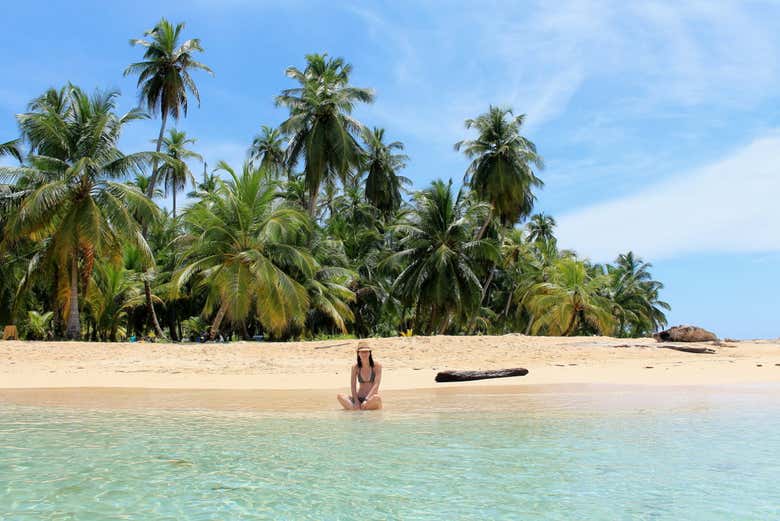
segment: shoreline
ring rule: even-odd
[[[780,407],[780,382],[741,384],[708,384],[686,385],[548,384],[485,386],[475,382],[473,386],[396,390],[383,392],[385,408],[374,412],[396,414],[478,412],[512,413],[579,414],[584,410],[590,414],[600,410],[608,413],[615,410],[640,411],[664,409],[677,410],[681,407],[706,408],[727,404],[738,408],[762,403]],[[273,390],[141,388],[72,387],[68,388],[0,388],[0,406],[14,406],[70,410],[167,412],[269,412],[331,413],[344,412],[335,400],[335,391],[320,389]]]
[[[626,339],[606,337],[537,337],[512,334],[501,336],[447,336],[369,339],[375,358],[384,368],[381,391],[458,388],[554,385],[639,385],[662,386],[780,383],[780,339],[687,345],[713,347],[715,354],[698,354],[658,348],[654,339]],[[229,344],[170,344],[0,341],[0,389],[89,388],[114,388],[204,390],[348,390],[349,369],[354,362],[355,339],[307,342],[237,342]],[[435,383],[435,372],[447,369],[494,369],[522,366],[530,370],[528,376],[470,382]]]

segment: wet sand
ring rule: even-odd
[[[260,412],[309,413],[335,413],[379,415],[386,418],[416,414],[443,413],[447,415],[474,412],[515,413],[550,416],[609,414],[620,411],[643,415],[652,411],[669,410],[692,412],[718,407],[736,410],[747,408],[780,408],[780,383],[700,385],[672,386],[589,384],[517,385],[487,386],[476,382],[468,386],[385,391],[382,396],[386,407],[381,411],[342,411],[335,398],[335,392],[326,390],[236,390],[195,389],[87,388],[0,389],[0,406],[24,406],[78,410],[126,410],[155,411],[256,413]]]

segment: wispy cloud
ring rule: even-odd
[[[385,98],[386,112],[408,128],[421,124],[421,120],[447,120],[464,117],[459,111],[463,106],[485,108],[489,103],[510,104],[529,115],[529,128],[536,129],[564,114],[573,99],[589,81],[616,87],[617,94],[609,98],[609,106],[634,113],[652,114],[664,110],[715,103],[719,106],[751,106],[766,98],[780,83],[777,49],[780,42],[768,12],[774,10],[769,3],[752,13],[746,4],[734,2],[691,2],[670,4],[659,2],[626,3],[584,0],[571,0],[560,3],[539,2],[532,5],[498,2],[477,6],[465,4],[441,11],[424,30],[384,12],[364,6],[348,10],[364,19],[366,32],[384,45],[400,85],[406,83],[416,96],[425,100],[412,111],[396,110],[409,104],[408,97]],[[469,74],[469,80],[452,84],[451,68]]]
[[[715,252],[780,252],[780,207],[776,201],[780,188],[780,134],[776,133],[758,139],[724,158],[697,170],[685,173],[629,196],[585,208],[559,217],[559,243],[597,261],[606,261],[630,249],[646,258],[656,260],[688,253]]]

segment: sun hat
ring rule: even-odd
[[[358,352],[363,351],[372,351],[372,349],[368,344],[368,343],[364,341],[360,341],[359,343],[358,341],[357,349],[356,349]]]

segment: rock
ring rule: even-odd
[[[681,325],[672,327],[664,331],[654,334],[653,338],[660,342],[670,341],[675,342],[699,342],[718,341],[717,336],[713,333],[702,328],[690,325]]]

